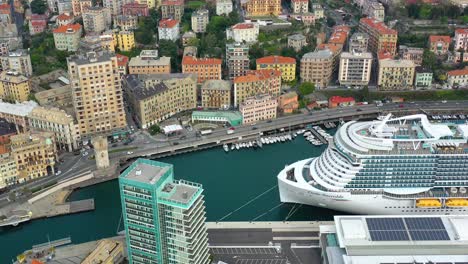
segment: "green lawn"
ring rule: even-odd
[[[186,7],[192,9],[197,9],[205,5],[206,3],[202,1],[189,1],[188,3],[187,1]]]

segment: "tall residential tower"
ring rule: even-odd
[[[195,183],[173,179],[173,165],[145,159],[138,159],[120,175],[119,180],[120,192],[126,236],[129,264],[136,264],[178,263],[205,264],[209,263],[207,230],[204,223],[206,219],[202,185]]]

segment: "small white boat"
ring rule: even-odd
[[[227,152],[229,151],[229,148],[227,144],[224,144],[223,147],[224,151]]]
[[[270,142],[269,138],[266,138],[265,140],[265,144],[270,144]]]
[[[235,146],[238,151],[240,148],[239,144],[235,144],[237,145]]]
[[[263,145],[265,143],[265,139],[264,138],[260,138],[260,141]]]
[[[231,147],[231,151],[235,149],[235,144],[232,144]]]

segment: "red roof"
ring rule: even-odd
[[[184,0],[164,0],[163,2],[162,0],[162,5],[168,5],[179,6],[184,5]]]
[[[11,10],[11,6],[8,4],[0,4],[0,12],[4,14],[10,14]]]
[[[254,28],[254,24],[252,23],[239,23],[237,24],[233,26],[232,25],[232,29],[247,29]]]
[[[375,28],[379,33],[384,34],[397,34],[399,33],[395,30],[388,28],[383,22],[376,20],[372,18],[362,18],[360,21],[360,23],[364,24],[372,28]]]
[[[464,69],[456,70],[448,71],[447,74],[449,76],[457,76],[468,75],[468,69],[466,68]]]
[[[130,58],[124,55],[118,54],[116,54],[118,66],[120,67],[124,66],[123,67],[127,66],[129,59]]]
[[[30,18],[32,20],[41,20],[45,21],[47,20],[47,16],[45,15],[36,14],[32,14]]]
[[[247,72],[245,76],[239,76],[234,79],[234,83],[240,83],[251,82],[260,81],[276,77],[281,77],[281,71],[277,70],[269,69],[262,69],[260,70],[251,70]]]
[[[33,259],[31,263],[32,264],[44,264],[44,263],[36,259]]]
[[[179,21],[178,20],[170,19],[161,19],[159,23],[159,27],[164,28],[172,28],[179,24]]]
[[[378,60],[389,59],[393,59],[394,56],[389,52],[387,51],[380,51],[377,56],[378,58]]]
[[[459,28],[455,30],[455,34],[468,34],[468,28]]]
[[[81,29],[81,25],[78,23],[74,24],[65,25],[61,26],[53,30],[53,33],[74,33],[80,30]]]
[[[340,47],[334,44],[330,44],[322,43],[316,47],[316,50],[326,50],[326,49],[330,50],[333,54],[336,54],[342,50],[342,47]]]
[[[333,96],[329,98],[329,101],[333,103],[339,104],[342,103],[346,103],[353,102],[356,100],[352,97],[345,97],[337,96]]]
[[[442,42],[449,43],[451,42],[451,38],[450,36],[440,35],[430,35],[429,39],[430,43],[442,41]]]
[[[72,15],[68,15],[64,13],[60,14],[57,18],[57,20],[69,20],[73,19],[73,16]]]
[[[182,61],[182,65],[221,65],[222,61],[221,59],[215,58],[198,58],[190,56],[184,56]]]
[[[295,58],[279,56],[265,56],[267,57],[263,57],[256,60],[257,65],[260,64],[294,64],[296,63],[296,59]]]
[[[36,20],[38,21],[31,21],[31,25],[34,26],[44,26],[46,25],[46,21]]]
[[[131,2],[133,3],[128,3],[123,6],[125,8],[146,8],[149,7],[145,4],[141,4],[136,2]]]
[[[338,26],[334,26],[333,29],[334,32],[343,32],[343,31],[347,33],[349,33],[351,30],[349,26],[343,25],[336,25]]]

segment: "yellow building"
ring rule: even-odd
[[[104,239],[99,242],[97,246],[80,264],[93,264],[97,263],[102,264],[118,264],[122,262],[124,258],[123,255],[123,246],[122,242],[114,240],[108,239]]]
[[[140,4],[145,4],[147,5],[149,9],[155,8],[159,8],[160,5],[161,7],[161,1],[159,0],[137,0],[136,2]]]
[[[413,88],[413,83],[415,72],[415,68],[416,66],[413,61],[409,60],[402,60],[384,59],[379,61],[379,65],[378,86],[380,90],[408,90]]]
[[[234,86],[233,94],[234,100],[234,106],[238,106],[248,98],[251,97],[263,94],[268,94],[274,96],[279,96],[281,89],[281,72],[277,70],[271,70],[265,69],[263,70],[255,70],[247,71],[246,75],[237,77],[233,80]]]
[[[207,108],[216,108],[216,109],[229,107],[231,104],[231,82],[223,80],[208,80],[203,83],[201,90],[202,107]]]
[[[268,69],[272,69],[281,71],[281,76],[283,81],[292,81],[295,79],[296,71],[296,60],[290,57],[276,56],[268,56],[266,57],[260,58],[256,60],[257,70]]]
[[[130,74],[123,77],[123,82],[127,100],[136,115],[137,120],[142,128],[147,128],[152,125],[164,120],[182,111],[188,110],[196,108],[197,102],[197,74],[175,73],[173,74],[164,74],[136,75]]]
[[[0,99],[7,101],[15,102],[16,101],[20,102],[27,101],[30,93],[31,87],[30,80],[26,77],[14,71],[7,71],[0,72]]]
[[[250,16],[271,16],[269,15],[278,16],[281,12],[281,0],[248,0],[244,5],[245,10],[247,14],[245,15]]]
[[[122,132],[126,126],[126,120],[123,102],[122,90],[118,65],[118,60],[115,54],[107,52],[89,52],[85,55],[74,55],[67,58],[68,66],[68,70],[72,91],[74,108],[79,129],[78,132],[82,138],[91,136],[97,134],[109,134]]]
[[[11,154],[16,163],[18,174],[18,181],[23,182],[37,178],[47,176],[55,173],[54,167],[56,160],[56,148],[54,134],[50,132],[42,132],[32,133],[28,132],[23,134],[15,135],[10,138],[11,148]]]
[[[117,46],[120,51],[131,51],[134,47],[135,49],[135,41],[134,32],[132,31],[120,31],[115,34],[115,37],[117,41]]]
[[[18,172],[15,160],[9,153],[5,153],[5,154],[0,155],[0,189],[2,189],[8,186],[16,183]]]

